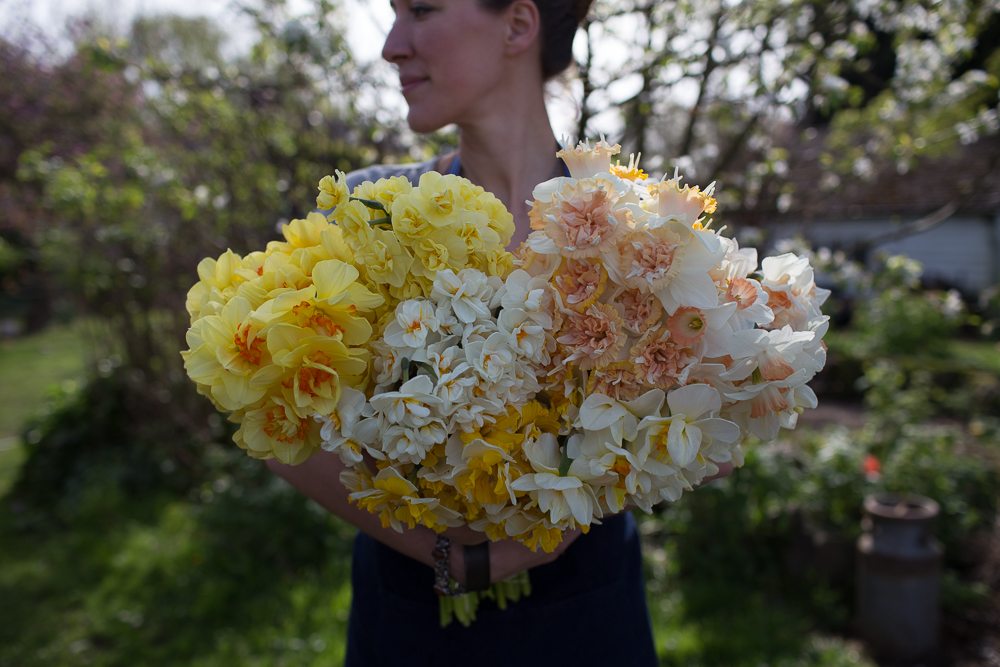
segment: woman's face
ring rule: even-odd
[[[409,106],[408,122],[413,131],[430,132],[449,124],[475,119],[496,106],[490,102],[502,94],[504,73],[504,45],[508,28],[503,14],[485,9],[475,0],[391,0],[395,13],[395,20],[382,50],[382,57],[398,67],[402,92]]]

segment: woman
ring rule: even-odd
[[[529,569],[533,593],[503,611],[484,601],[472,626],[439,628],[434,573],[436,535],[421,527],[401,534],[381,527],[377,517],[350,505],[337,481],[342,466],[337,455],[320,453],[296,468],[269,461],[271,468],[315,501],[360,529],[352,569],[353,594],[346,664],[350,667],[381,665],[606,665],[610,661],[633,667],[656,664],[644,594],[638,536],[629,514],[608,518],[584,536],[570,533],[554,554],[535,553],[512,541],[460,548],[483,540],[469,529],[448,531],[453,544],[444,564],[458,581],[482,576],[484,563],[471,564],[472,555],[486,559],[488,578],[495,582]],[[427,170],[458,173],[497,195],[515,216],[514,248],[530,233],[527,203],[536,184],[564,173],[545,106],[544,83],[570,66],[573,36],[591,1],[554,0],[392,0],[396,16],[381,55],[398,69],[402,92],[409,105],[408,123],[415,132],[430,132],[454,123],[460,131],[459,153],[418,165],[373,167],[350,175],[349,185],[401,173],[415,181]]]

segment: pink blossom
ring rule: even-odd
[[[698,359],[691,349],[674,340],[666,326],[650,332],[636,343],[630,355],[638,366],[637,372],[640,378],[649,385],[666,390],[685,384],[692,366]]]
[[[664,312],[661,302],[653,294],[645,294],[635,289],[628,289],[615,299],[624,311],[624,321],[626,329],[639,336],[660,320]]]
[[[621,315],[611,305],[596,303],[590,306],[582,313],[568,312],[557,342],[567,348],[566,363],[577,362],[582,369],[600,368],[616,360],[627,340]]]
[[[555,286],[563,296],[566,303],[576,310],[583,310],[595,302],[601,295],[607,280],[607,273],[598,260],[589,258],[577,259],[567,258],[552,279]]]

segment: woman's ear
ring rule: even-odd
[[[538,39],[541,27],[541,21],[538,9],[533,0],[516,0],[506,9],[507,25],[507,31],[506,46],[508,55],[516,55],[531,48]]]

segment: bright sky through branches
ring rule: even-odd
[[[205,16],[230,29],[228,47],[238,53],[252,44],[252,23],[243,16],[232,0],[117,0],[113,3],[106,0],[0,0],[0,34],[10,38],[26,29],[40,29],[60,50],[70,48],[65,29],[68,20],[87,15],[95,16],[122,34],[126,33],[129,23],[137,16],[171,13],[189,16]],[[343,0],[341,13],[349,19],[345,34],[357,63],[380,62],[381,46],[393,19],[389,1]],[[559,90],[550,95],[550,106],[556,133],[560,136],[573,134],[576,114],[574,105],[566,91]],[[307,12],[312,3],[307,0],[289,0],[289,15],[294,16]],[[404,113],[404,100],[400,96],[380,96],[380,103],[393,107],[398,105],[400,116]],[[386,64],[380,78],[390,86],[395,84],[395,78]]]

